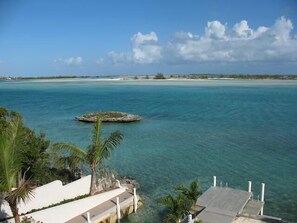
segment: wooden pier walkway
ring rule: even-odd
[[[218,223],[216,222],[225,223],[231,223],[235,218],[237,216],[243,213],[246,215],[258,215],[265,202],[251,200],[253,194],[250,192],[228,188],[215,187],[211,187],[198,199],[196,204],[204,208],[198,215],[199,220],[200,218],[205,223]]]
[[[116,217],[116,198],[119,197],[119,201],[120,205],[122,211],[132,205],[133,207],[133,193],[131,193],[126,191],[109,200],[104,202],[97,206],[85,212],[81,213],[77,216],[73,218],[66,222],[67,223],[86,223],[87,221],[87,212],[89,212],[90,216],[91,222],[98,222],[103,219],[108,218],[115,215]]]

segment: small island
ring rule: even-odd
[[[76,120],[83,122],[95,122],[97,121],[97,117],[98,113],[101,117],[102,119],[102,122],[109,122],[126,123],[139,121],[143,118],[141,116],[137,115],[130,114],[122,112],[108,111],[110,112],[95,112],[84,114],[85,115],[75,117]]]

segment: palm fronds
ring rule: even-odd
[[[160,204],[161,202],[167,209],[167,213],[164,219],[164,222],[178,222],[182,218],[184,214],[188,213],[196,202],[198,198],[201,194],[201,189],[200,191],[198,180],[193,180],[190,184],[188,188],[181,184],[176,187],[174,191],[178,192],[177,196],[175,197],[171,195],[168,195],[160,200]]]
[[[16,151],[16,141],[22,124],[20,116],[16,113],[11,113],[9,116],[3,131],[0,132],[0,190],[3,194],[3,198],[7,201],[12,211],[14,218],[16,222],[20,222],[20,220],[17,206],[19,201],[22,200],[25,202],[28,199],[33,195],[31,183],[25,179],[25,174],[21,175],[21,164],[18,158],[18,155]]]
[[[112,151],[114,151],[116,147],[120,144],[123,139],[123,134],[121,132],[117,131],[116,131],[114,132],[113,132],[104,140],[101,151],[102,151],[101,157],[105,159],[107,159],[109,158]]]
[[[187,210],[187,201],[183,195],[180,194],[175,197],[171,196],[173,195],[168,195],[160,200],[160,204],[161,203],[166,206],[166,207],[168,211],[167,215],[164,217],[163,221],[166,222],[179,222],[183,215]]]
[[[51,156],[52,156],[56,157],[54,161],[56,166],[62,168],[66,168],[75,169],[75,167],[86,160],[86,152],[81,148],[73,144],[61,143],[56,143],[55,145],[54,143],[50,149]]]
[[[185,196],[194,204],[197,200],[198,198],[201,194],[201,189],[200,191],[198,180],[195,180],[190,183],[189,188],[187,188],[183,185],[180,185],[176,187],[176,190],[180,192]]]
[[[55,159],[56,166],[60,167],[67,166],[73,170],[79,163],[87,163],[91,168],[92,173],[90,194],[95,194],[96,180],[96,167],[100,162],[101,160],[106,159],[110,157],[112,150],[113,152],[123,139],[123,135],[118,131],[112,132],[107,138],[103,139],[101,137],[101,129],[102,127],[101,118],[98,114],[97,121],[94,125],[93,131],[93,135],[91,145],[88,146],[86,150],[83,149],[73,144],[63,143],[57,143],[53,145],[50,150],[53,158]]]

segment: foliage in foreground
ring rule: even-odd
[[[22,117],[19,113],[12,111],[7,110],[6,108],[0,107],[0,130],[1,134],[8,134],[11,123],[16,116],[19,120],[18,126],[18,130],[14,139],[14,144],[15,152],[18,158],[20,165],[21,172],[26,172],[26,177],[36,186],[40,186],[58,179],[64,182],[70,182],[75,178],[66,170],[59,170],[55,168],[51,168],[50,160],[47,151],[51,141],[45,139],[45,134],[41,132],[38,136],[34,131],[25,126],[23,122]]]
[[[55,160],[57,164],[65,163],[73,170],[81,163],[85,163],[89,165],[91,169],[91,176],[90,195],[95,195],[97,188],[97,184],[96,169],[99,163],[100,164],[102,160],[107,159],[111,156],[111,152],[115,150],[122,140],[124,135],[118,131],[112,132],[108,137],[104,138],[101,137],[102,132],[101,130],[102,126],[101,117],[99,114],[97,117],[97,121],[94,125],[92,142],[87,148],[86,150],[77,146],[73,144],[65,143],[55,143],[51,149],[53,154],[57,154],[58,160]]]
[[[21,221],[21,223],[44,223],[40,221],[36,221],[35,219],[32,218],[34,217],[30,217],[24,216]]]
[[[188,188],[181,184],[175,188],[175,192],[177,192],[177,195],[168,195],[165,197],[161,198],[160,203],[164,205],[167,209],[167,213],[163,220],[163,222],[169,223],[172,222],[179,222],[185,214],[190,212],[192,207],[194,206],[198,198],[201,194],[201,191],[199,187],[198,180],[195,180],[190,183],[189,188]]]
[[[50,143],[49,141],[45,139],[45,134],[43,133],[36,135],[34,131],[26,127],[23,122],[21,115],[19,113],[0,107],[0,191],[1,199],[7,200],[12,212],[16,223],[20,222],[20,219],[18,211],[18,204],[21,200],[25,201],[32,197],[32,191],[33,187],[42,185],[58,179],[68,182],[74,178],[65,170],[59,170],[50,167],[49,155],[46,151]]]
[[[16,223],[20,223],[20,217],[19,213],[18,204],[21,200],[24,202],[29,199],[33,195],[32,190],[32,185],[30,181],[26,180],[26,171],[22,172],[22,164],[20,154],[18,151],[17,142],[18,136],[22,126],[22,121],[20,115],[14,112],[8,112],[7,110],[1,109],[0,118],[1,127],[0,138],[0,192],[2,197],[8,203]]]

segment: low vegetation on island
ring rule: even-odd
[[[297,80],[297,75],[280,75],[274,74],[276,75],[268,74],[189,74],[187,75],[170,75],[170,78],[181,79],[235,79],[254,80],[269,80],[267,79],[276,80]]]
[[[10,75],[0,76],[0,80],[43,80],[50,79],[48,80],[57,79],[76,79],[80,78],[85,79],[112,79],[135,80],[147,80],[152,79],[156,80],[177,79],[191,79],[189,80],[196,79],[233,79],[256,80],[269,80],[267,79],[276,80],[297,80],[297,74],[210,74],[204,73],[182,74],[164,74],[159,72],[155,75],[150,75],[152,76],[141,74],[134,76],[123,76],[119,75],[113,76],[91,76],[87,75],[83,76],[47,76],[17,77]]]
[[[158,80],[162,80],[167,78],[161,73],[157,73],[154,78],[154,79]]]
[[[122,112],[108,111],[110,112],[93,112],[89,113],[79,116],[75,117],[76,119],[77,120],[83,122],[96,122],[97,120],[98,114],[101,118],[101,121],[104,122],[113,122],[124,123],[140,121],[142,118],[141,116],[137,115],[130,114]]]

